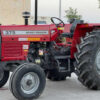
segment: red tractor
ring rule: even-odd
[[[46,81],[45,76],[49,79],[55,81],[65,80],[67,78],[65,77],[70,77],[72,72],[76,73],[81,83],[90,89],[96,90],[100,89],[100,44],[99,46],[100,40],[100,24],[89,24],[82,22],[84,21],[74,20],[74,21],[72,25],[68,24],[65,25],[63,21],[54,17],[50,20],[54,23],[50,25],[29,25],[28,24],[28,18],[29,13],[25,11],[25,17],[24,15],[25,21],[25,25],[21,25],[5,26],[1,25],[0,28],[0,65],[1,63],[0,70],[0,87],[4,86],[7,81],[9,77],[9,72],[13,72],[10,79],[10,89],[12,93],[17,99],[22,100],[31,100],[40,96],[44,89]],[[37,16],[35,22],[37,24]]]

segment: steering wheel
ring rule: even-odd
[[[56,27],[64,27],[65,26],[64,22],[60,19],[56,17],[52,17],[51,19],[52,23],[56,25]],[[58,24],[57,22],[58,20]]]

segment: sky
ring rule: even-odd
[[[82,19],[86,21],[84,22],[95,23],[100,23],[100,12],[98,0],[62,0],[62,12],[61,19],[65,22],[67,22],[67,19],[65,17],[65,10],[66,10],[70,7],[75,8],[73,9],[77,8],[78,14],[82,15]],[[38,0],[38,16],[44,16],[55,17],[59,17],[59,0]],[[33,16],[34,14],[34,0],[32,0],[31,3],[31,10]]]

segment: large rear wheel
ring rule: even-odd
[[[83,38],[81,38],[81,42],[78,46],[77,44],[77,53],[75,54],[76,62],[75,64],[76,70],[78,77],[79,80],[82,84],[90,89],[96,90],[100,89],[100,30],[95,30],[89,34],[87,32],[87,35]]]

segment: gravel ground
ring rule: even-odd
[[[49,80],[47,80],[47,84],[45,90],[42,95],[38,100],[100,100],[100,91],[95,91],[89,90],[82,85],[81,85],[79,81],[78,83],[77,77],[73,74],[71,78],[69,78],[65,81],[59,82],[53,82]],[[9,84],[7,83],[4,87],[0,89],[0,100],[16,100],[13,96],[9,90]]]

